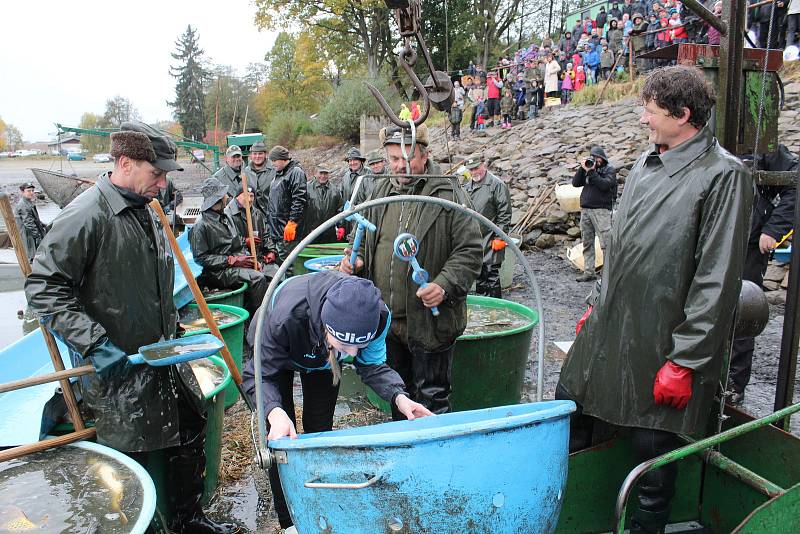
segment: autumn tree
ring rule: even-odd
[[[104,127],[119,128],[122,123],[128,121],[141,120],[138,112],[129,99],[118,95],[106,101],[106,108],[103,117]]]
[[[110,151],[110,138],[108,137],[89,135],[81,135],[81,147],[91,153],[103,153]],[[99,115],[89,112],[85,112],[81,117],[79,124],[79,128],[92,129],[102,129],[111,126],[104,116]]]
[[[6,150],[15,151],[20,149],[23,147],[24,143],[22,135],[19,129],[15,126],[11,124],[6,124],[2,135],[4,139]]]
[[[196,31],[189,25],[186,30],[175,43],[177,50],[170,55],[179,63],[170,67],[170,75],[177,79],[175,101],[167,103],[174,108],[174,115],[180,124],[185,136],[195,140],[201,140],[206,136],[205,101],[203,86],[208,75],[202,65],[204,51],[199,46],[199,37]]]
[[[257,10],[255,19],[258,27],[264,29],[275,29],[290,26],[299,26],[304,32],[314,28],[319,39],[317,45],[323,49],[332,44],[344,56],[340,58],[340,63],[348,63],[347,55],[353,54],[366,66],[370,77],[375,77],[390,56],[393,43],[397,40],[392,35],[389,24],[391,13],[382,0],[254,0]]]

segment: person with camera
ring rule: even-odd
[[[576,172],[572,181],[573,187],[583,187],[580,198],[581,214],[580,227],[583,246],[584,273],[575,279],[580,282],[596,280],[595,267],[595,236],[599,237],[601,249],[605,249],[607,236],[611,226],[611,210],[617,195],[617,184],[616,169],[608,163],[608,159],[602,147],[595,146],[590,149],[590,156],[580,163],[580,167]]]

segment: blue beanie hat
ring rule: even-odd
[[[351,345],[359,345],[368,343],[375,337],[379,323],[381,299],[380,291],[369,280],[351,276],[347,276],[338,281],[328,290],[321,312],[321,318],[327,331],[340,342]]]

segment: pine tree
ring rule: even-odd
[[[199,48],[199,37],[190,24],[176,43],[177,51],[170,56],[180,63],[170,68],[170,74],[177,79],[175,101],[168,104],[175,109],[174,116],[180,124],[185,137],[195,140],[202,140],[206,134],[203,87],[207,74],[201,63],[204,51]]]

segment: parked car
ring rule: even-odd
[[[102,153],[98,154],[95,154],[92,158],[94,162],[101,163],[108,163],[113,161],[113,157],[110,154],[106,153]]]
[[[10,151],[3,151],[5,152],[0,152],[0,158],[10,158],[14,157],[14,153]]]
[[[70,161],[82,161],[86,159],[85,156],[79,153],[73,152],[69,152],[67,155],[67,160]]]
[[[201,162],[205,161],[205,157],[204,152],[205,151],[197,149],[192,151],[192,154],[195,160]]]

